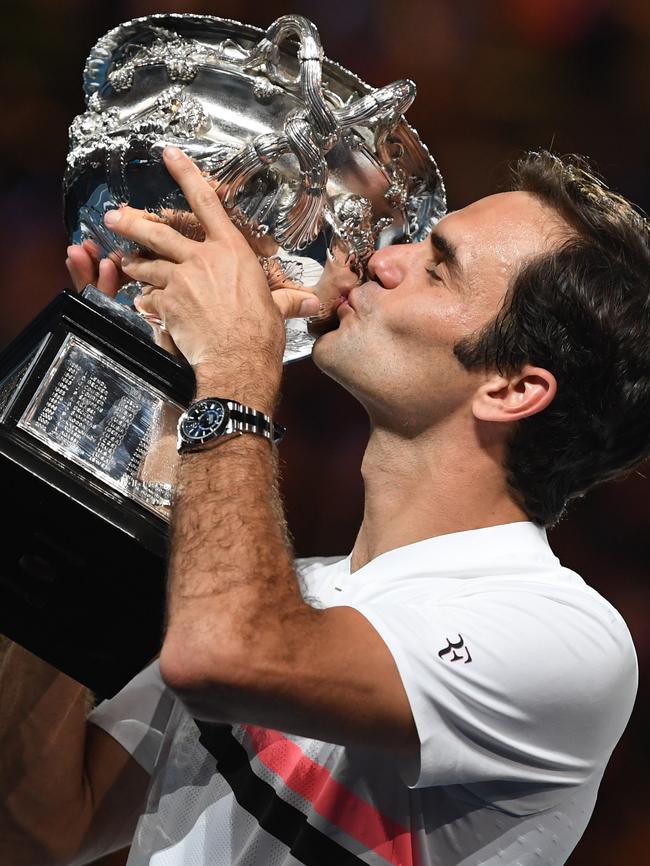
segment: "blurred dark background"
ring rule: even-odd
[[[407,116],[437,159],[446,182],[451,210],[498,189],[507,181],[509,163],[525,149],[539,147],[588,155],[613,187],[647,211],[650,207],[650,4],[645,0],[331,0],[325,3],[308,0],[254,2],[250,0],[103,2],[24,0],[3,9],[0,58],[2,110],[0,215],[1,292],[0,347],[5,345],[69,282],[64,265],[66,241],[61,214],[61,181],[68,144],[67,127],[83,108],[81,74],[90,47],[110,28],[135,16],[164,11],[208,13],[267,27],[278,15],[296,11],[317,24],[326,54],[377,87],[406,76],[417,82],[418,95]],[[623,613],[635,640],[641,668],[641,686],[634,714],[607,770],[592,821],[569,862],[573,866],[608,866],[649,862],[648,786],[645,762],[648,723],[648,575],[650,559],[649,470],[643,466],[624,480],[607,484],[573,505],[567,517],[550,534],[551,543],[564,564],[575,569]],[[291,431],[283,444],[283,487],[291,531],[298,555],[347,553],[353,542],[363,506],[359,467],[367,429],[365,417],[355,402],[305,360],[287,367],[281,418]],[[116,866],[126,859],[120,854],[102,862]]]

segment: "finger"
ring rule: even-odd
[[[98,262],[101,257],[101,251],[99,245],[95,242],[88,238],[87,238],[82,241],[81,245],[90,255],[93,258]]]
[[[191,209],[202,225],[208,240],[214,240],[237,231],[227,214],[217,194],[209,183],[203,176],[197,165],[177,147],[166,146],[163,152],[166,167],[183,192]]]
[[[315,315],[319,312],[320,306],[320,302],[317,296],[312,292],[283,288],[272,292],[272,297],[279,309],[284,319],[299,317],[307,317]]]
[[[318,318],[322,323],[324,328],[329,330],[331,325],[338,325],[338,319],[336,315],[336,311],[341,302],[353,288],[360,284],[360,278],[348,265],[344,264],[328,255],[319,279],[313,289],[319,298],[321,303]]]
[[[126,281],[121,272],[121,262],[122,254],[112,250],[105,252],[97,243],[90,239],[84,239],[81,245],[89,254],[95,265],[98,268],[100,262],[104,256],[114,263],[118,272],[121,285]]]
[[[97,264],[83,247],[79,245],[70,245],[67,249],[67,255],[66,264],[72,280],[75,289],[80,292],[89,284],[95,285],[98,277],[98,268]]]
[[[194,250],[195,246],[194,242],[184,237],[163,222],[147,218],[142,211],[125,206],[107,212],[104,217],[105,224],[114,232],[128,238],[170,260],[178,262],[184,261]]]
[[[118,270],[114,262],[107,258],[102,258],[99,263],[99,274],[97,284],[98,290],[110,297],[115,297],[120,287],[121,280]]]
[[[122,269],[131,279],[150,284],[162,288],[166,286],[170,279],[175,265],[168,261],[160,259],[147,259],[140,257],[133,257],[127,256],[122,259]]]
[[[164,325],[165,319],[163,303],[164,290],[160,289],[154,289],[145,295],[136,296],[133,303],[136,310],[142,315],[160,322]]]
[[[318,282],[316,290],[322,299],[333,297],[338,297],[342,292],[347,291],[359,284],[361,281],[359,277],[348,265],[342,264],[333,257],[328,256],[326,260]]]
[[[65,259],[65,264],[71,279],[74,290],[78,292],[81,292],[86,284],[78,274],[74,264],[69,257]]]
[[[153,333],[155,344],[164,349],[170,354],[178,358],[182,358],[182,354],[174,342],[170,334],[158,326],[154,326]]]

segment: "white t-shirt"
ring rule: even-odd
[[[410,702],[421,743],[420,760],[405,762],[375,751],[340,746],[248,725],[197,724],[163,685],[157,664],[152,664],[113,698],[100,704],[89,717],[120,741],[152,776],[147,805],[134,838],[127,866],[350,866],[361,863],[370,866],[561,866],[587,826],[605,766],[628,721],[637,688],[636,656],[628,629],[618,612],[576,574],[562,566],[549,547],[545,531],[526,521],[441,536],[388,551],[350,575],[350,557],[297,560],[303,595],[312,606],[350,606],[360,611],[380,634],[393,655]]]

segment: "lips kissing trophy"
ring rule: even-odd
[[[71,243],[93,240],[102,255],[132,253],[132,245],[106,228],[104,213],[122,204],[145,209],[190,235],[197,225],[181,192],[164,167],[162,149],[172,143],[191,156],[217,189],[231,218],[244,232],[270,278],[314,286],[328,258],[360,274],[375,248],[424,238],[445,210],[444,186],[436,164],[403,115],[415,97],[415,85],[406,79],[375,90],[323,54],[318,33],[311,21],[296,15],[283,16],[265,31],[233,20],[186,14],[159,14],[128,21],[103,36],[92,49],[84,71],[85,112],[73,119],[64,185],[64,218]],[[162,636],[166,543],[173,482],[175,423],[192,398],[193,376],[188,364],[166,349],[161,323],[147,321],[136,312],[131,301],[141,287],[131,283],[113,300],[90,285],[80,294],[64,289],[0,355],[0,464],[5,489],[12,490],[12,508],[5,525],[8,542],[0,577],[0,631],[105,697],[113,695],[158,652]],[[307,321],[288,320],[285,364],[309,355],[315,336]]]

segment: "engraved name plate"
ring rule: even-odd
[[[172,446],[176,422],[183,408],[75,335],[68,335],[19,421],[17,426],[108,485],[166,518],[169,510],[176,452]]]

